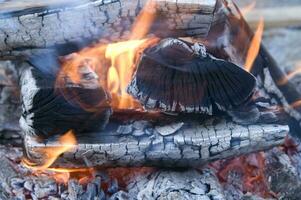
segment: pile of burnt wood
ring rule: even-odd
[[[50,148],[64,146],[59,141],[59,137],[71,130],[75,134],[77,143],[54,162],[51,167],[69,168],[98,167],[106,168],[125,167],[160,167],[156,171],[148,169],[146,174],[132,175],[127,183],[128,196],[135,199],[170,198],[201,198],[226,199],[212,168],[219,170],[220,178],[224,176],[221,167],[227,165],[222,162],[211,168],[200,170],[201,167],[214,161],[269,149],[283,144],[288,133],[299,130],[301,117],[297,104],[301,96],[294,84],[290,82],[263,45],[259,44],[257,55],[250,71],[243,69],[254,35],[235,4],[225,0],[180,0],[176,2],[169,0],[156,0],[155,18],[147,37],[153,39],[136,55],[134,71],[128,84],[127,91],[139,104],[141,109],[115,109],[112,105],[112,96],[104,85],[99,84],[106,76],[93,67],[93,58],[85,58],[77,69],[76,74],[78,81],[73,81],[72,73],[67,73],[61,67],[64,62],[72,62],[76,53],[87,47],[97,46],[99,38],[106,38],[106,43],[127,40],[132,25],[146,1],[101,1],[101,0],[63,6],[43,7],[2,12],[0,16],[1,29],[0,36],[0,57],[4,60],[11,60],[16,67],[3,70],[7,77],[15,75],[19,77],[6,82],[4,89],[10,91],[11,96],[0,98],[4,102],[14,102],[15,106],[7,106],[3,103],[2,109],[10,116],[1,118],[6,130],[21,132],[26,159],[35,165],[42,165],[50,159],[45,150]],[[259,161],[258,155],[238,157],[253,167],[258,167],[261,175],[266,169]],[[20,121],[20,131],[14,123],[19,113],[18,100],[14,100],[16,93],[15,83],[19,84],[22,109]],[[273,155],[279,154],[286,159],[285,155],[276,150],[272,150],[266,159],[273,163]],[[110,66],[103,55],[98,55],[101,62],[105,72]],[[186,172],[173,171],[179,167]],[[83,19],[78,23],[74,23],[74,19]],[[243,180],[247,188],[249,180]],[[246,171],[251,166],[242,166]],[[18,135],[12,138],[18,139]]]

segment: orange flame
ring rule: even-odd
[[[257,29],[251,42],[250,45],[247,55],[245,65],[245,69],[249,72],[251,71],[253,64],[259,52],[262,38],[263,34],[264,26],[264,22],[263,18],[261,18],[258,25]]]
[[[295,66],[295,70],[289,73],[283,78],[276,83],[280,85],[285,85],[288,81],[297,75],[301,73],[301,61],[297,62]]]
[[[74,148],[77,143],[77,142],[74,135],[72,131],[68,131],[67,133],[59,138],[59,145],[57,146],[50,147],[46,147],[42,149],[37,149],[38,152],[46,156],[47,157],[42,165],[36,165],[36,163],[34,163],[24,158],[22,161],[23,164],[27,167],[33,170],[38,171],[42,171],[48,169],[62,153],[64,153]]]
[[[69,82],[81,85],[83,85],[82,75],[87,71],[93,71],[99,76],[95,77],[95,81],[98,81],[98,85],[110,92],[113,99],[111,103],[114,108],[122,109],[133,108],[140,108],[133,98],[126,93],[126,88],[132,77],[134,70],[134,63],[137,52],[141,45],[147,41],[146,37],[155,18],[155,5],[154,1],[148,1],[137,18],[133,25],[131,33],[128,41],[113,43],[107,45],[99,44],[93,47],[87,48],[81,51],[76,54],[72,54],[68,57],[64,61],[56,83],[57,88],[63,88],[66,81],[66,77],[70,78]],[[82,106],[85,109],[92,109],[87,106]],[[108,60],[110,61],[110,65],[108,67]],[[91,79],[86,82],[91,83]],[[83,104],[79,101],[80,105]],[[82,71],[81,68],[85,68]]]
[[[76,139],[73,132],[72,131],[68,131],[68,132],[59,138],[58,142],[59,144],[55,146],[51,147],[45,147],[41,149],[37,149],[37,153],[38,152],[42,154],[46,157],[43,164],[39,165],[25,158],[22,159],[22,164],[26,167],[36,172],[34,173],[38,175],[44,172],[54,172],[54,174],[51,174],[52,176],[57,182],[62,183],[67,183],[70,177],[70,173],[88,173],[86,172],[92,173],[94,169],[92,168],[76,168],[72,169],[64,168],[52,168],[50,167],[57,159],[60,155],[64,153],[73,149],[77,143]]]

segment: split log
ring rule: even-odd
[[[25,135],[33,135],[37,136],[41,139],[44,139],[52,135],[61,135],[65,133],[69,130],[73,130],[76,132],[91,131],[103,128],[107,123],[112,112],[109,104],[110,100],[109,96],[98,83],[98,76],[93,72],[83,62],[82,70],[79,71],[80,81],[79,83],[70,82],[69,77],[55,77],[56,74],[46,72],[33,67],[27,63],[23,63],[22,71],[20,80],[21,88],[22,107],[23,113],[20,119],[20,125]],[[59,79],[61,85],[56,85]]]
[[[198,117],[193,120],[186,116],[182,119],[172,120],[163,124],[158,123],[163,121],[161,117],[156,121],[137,121],[121,125],[120,122],[115,123],[111,122],[104,131],[100,132],[79,134],[77,136],[78,144],[69,152],[64,153],[56,162],[53,166],[60,167],[74,167],[97,166],[109,167],[124,166],[148,166],[183,167],[200,166],[214,160],[227,158],[256,151],[260,151],[282,144],[289,130],[288,126],[284,125],[269,124],[242,126],[225,119],[223,120],[214,118],[209,120],[202,120]],[[31,161],[42,164],[47,159],[47,153],[42,150],[51,147],[59,147],[63,144],[57,143],[57,138],[50,139],[46,142],[38,142],[32,137],[26,134],[25,141],[27,155]]]
[[[96,0],[98,1],[73,2],[39,5],[23,6],[14,8],[14,2],[4,3],[7,5],[2,7],[3,3],[0,3],[0,22],[1,26],[0,31],[0,57],[19,55],[21,50],[26,50],[32,53],[32,50],[40,50],[49,48],[56,45],[68,43],[86,44],[101,38],[106,40],[115,41],[128,38],[130,34],[130,30],[137,16],[148,0],[128,0],[122,1],[108,0],[110,1]],[[159,35],[191,36],[196,35],[203,37],[207,36],[213,17],[213,12],[215,8],[216,0],[181,1],[163,0],[156,0],[156,18],[150,32]]]

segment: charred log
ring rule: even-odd
[[[12,6],[3,6],[0,11],[0,21],[1,25],[0,34],[0,52],[1,57],[15,55],[22,50],[35,49],[40,50],[68,42],[74,42],[80,44],[98,40],[100,38],[115,41],[128,38],[130,35],[130,30],[137,16],[146,4],[147,0],[140,1],[136,0],[117,1],[113,0],[105,1],[99,0],[97,1],[90,1],[83,3],[71,3],[63,5],[52,5],[36,6],[16,8]],[[201,37],[205,37],[209,31],[210,25],[213,19],[213,13],[215,8],[216,0],[196,1],[182,1],[158,0],[155,7],[156,17],[152,30],[150,32],[162,36],[166,35],[189,36],[197,35]],[[13,8],[9,11],[8,7]],[[160,31],[163,27],[164,32]]]
[[[240,155],[256,151],[264,150],[281,144],[289,130],[287,125],[269,125],[265,124],[244,126],[236,124],[228,120],[215,118],[208,120],[201,119],[199,116],[193,119],[186,116],[181,119],[177,119],[169,120],[162,125],[162,118],[151,121],[139,121],[129,122],[123,125],[118,122],[111,122],[104,131],[77,135],[78,144],[70,151],[63,154],[56,162],[53,166],[60,167],[69,167],[100,166],[105,167],[128,166],[191,167],[201,166],[211,161]],[[26,136],[25,141],[27,152],[27,156],[36,163],[42,164],[47,158],[47,154],[39,153],[48,147],[59,147],[61,144],[56,141],[57,138],[50,139],[45,143],[37,142],[34,137]]]
[[[22,106],[23,113],[20,120],[20,124],[25,134],[34,135],[44,138],[46,138],[52,135],[63,134],[70,130],[74,130],[75,132],[90,131],[103,128],[108,121],[109,117],[111,114],[111,109],[109,104],[110,100],[110,96],[98,85],[98,77],[86,66],[82,66],[83,70],[78,72],[81,78],[79,83],[76,84],[69,81],[69,77],[55,77],[55,73],[46,73],[45,71],[39,70],[39,66],[34,67],[27,63],[24,63],[20,82],[22,86],[21,90]],[[59,79],[63,85],[55,85]]]
[[[194,44],[175,39],[165,39],[155,46],[145,50],[139,61],[135,75],[133,76],[133,80],[128,88],[128,92],[136,98],[148,109],[157,109],[169,112],[188,112],[213,114],[213,108],[217,108],[224,111],[236,108],[245,104],[252,96],[256,85],[256,81],[252,74],[249,73],[233,63],[218,59],[207,53],[205,46],[199,43]]]

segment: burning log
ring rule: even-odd
[[[157,109],[169,112],[183,112],[204,113],[212,115],[214,111],[212,111],[214,107],[224,111],[234,109],[247,103],[252,96],[256,85],[256,81],[253,75],[232,63],[224,60],[218,59],[207,53],[205,46],[200,43],[193,44],[180,40],[171,38],[163,40],[158,44],[148,49],[144,50],[137,67],[138,68],[128,88],[128,92],[136,98],[148,109]]]
[[[84,115],[74,116],[61,114],[57,119],[57,110],[44,116],[45,112],[40,111],[40,107],[44,104],[34,98],[42,100],[45,95],[39,95],[39,91],[43,93],[48,90],[53,91],[53,80],[50,86],[37,85],[34,91],[29,83],[42,78],[36,75],[30,70],[24,72],[21,85],[24,91],[30,90],[34,92],[22,92],[23,104],[32,106],[37,109],[25,108],[21,120],[21,124],[25,132],[25,140],[27,155],[32,162],[42,164],[47,160],[47,148],[52,147],[61,149],[64,145],[54,141],[50,138],[42,143],[31,136],[38,135],[50,136],[56,134],[61,135],[71,130],[77,134],[78,144],[71,144],[66,145],[74,147],[75,151],[67,152],[57,161],[57,166],[67,166],[70,161],[75,166],[102,166],[106,167],[115,166],[177,166],[181,167],[198,166],[213,160],[220,159],[269,148],[273,146],[281,144],[289,129],[286,125],[277,125],[275,121],[284,123],[277,115],[277,110],[270,109],[272,104],[268,95],[267,102],[258,101],[259,105],[269,112],[265,113],[254,112],[256,117],[251,125],[239,125],[219,113],[218,120],[209,120],[202,121],[200,115],[189,116],[185,119],[171,118],[168,124],[160,125],[152,116],[142,123],[150,125],[140,125],[136,118],[124,125],[124,121],[120,120],[116,123],[111,121],[103,131],[92,130],[99,125],[99,120],[106,122],[109,116],[108,110],[101,112],[95,119],[93,113],[84,110]],[[237,117],[236,113],[243,115],[240,111],[228,109],[243,104],[248,101],[253,94],[253,90],[255,86],[255,80],[253,76],[234,64],[241,66],[245,65],[239,62],[244,59],[244,55],[232,53],[240,49],[236,44],[224,45],[229,49],[224,49],[217,44],[221,36],[232,37],[233,33],[224,32],[220,33],[216,26],[220,23],[220,17],[230,21],[234,27],[234,22],[241,23],[238,18],[224,12],[226,4],[222,1],[218,1],[215,20],[208,36],[204,42],[210,54],[215,55],[224,60],[218,60],[209,56],[206,61],[221,64],[229,70],[233,69],[248,81],[247,87],[239,87],[236,81],[233,87],[239,89],[226,98],[220,93],[231,92],[224,90],[225,84],[211,85],[210,95],[204,96],[212,98],[214,102],[226,108],[231,116],[242,124],[248,121]],[[186,48],[182,42],[179,49],[172,45],[172,49],[168,47],[160,54],[163,58],[148,56],[159,62],[165,61],[173,56],[184,58],[181,62],[187,63],[187,59],[191,59],[195,53],[208,55],[203,52],[201,46],[195,46],[196,50],[191,52],[191,47]],[[96,84],[100,99],[109,101],[107,93],[102,84]],[[93,46],[78,53],[87,57],[86,53],[96,52],[100,56],[97,45],[95,50]],[[264,67],[273,62],[266,58],[270,55],[263,50],[260,55],[265,58]],[[69,106],[74,104],[72,97],[70,105],[68,94],[59,99]],[[57,102],[51,101],[43,108],[49,111],[56,107]],[[252,32],[247,28],[246,33],[246,39],[252,38]],[[245,115],[253,115],[253,109],[246,109]],[[216,80],[220,81],[225,79],[214,79],[216,74],[206,73],[213,77],[209,81]],[[163,122],[170,118],[165,115],[159,119]],[[75,88],[66,89],[71,94],[78,89]],[[84,126],[78,123],[83,119],[88,123]],[[83,83],[82,92],[86,90],[93,95]],[[261,93],[262,82],[258,82],[258,88]],[[224,29],[228,30],[227,24],[223,20]],[[180,55],[172,54],[180,49]],[[55,122],[58,120],[63,122],[58,126]],[[238,83],[242,82],[240,77],[236,77]],[[153,84],[161,80],[157,79],[151,81]],[[36,110],[43,114],[35,115]],[[190,85],[192,90],[198,86]],[[84,119],[92,115],[93,119]],[[60,85],[65,92],[65,85]],[[146,67],[142,65],[138,67],[138,72],[140,68]],[[257,95],[259,99],[266,96]],[[166,90],[160,93],[168,94]],[[68,107],[64,112],[70,112]],[[256,124],[259,118],[261,123]],[[222,91],[214,94],[216,90]],[[230,26],[230,31],[235,28]],[[135,75],[139,78],[139,72]],[[136,125],[140,128],[132,128]],[[46,69],[42,66],[41,71]],[[206,63],[198,60],[202,64]],[[116,66],[111,65],[111,69]],[[221,70],[225,74],[229,73]],[[256,71],[251,71],[256,75]],[[131,93],[137,97],[136,93]],[[86,140],[86,136],[91,139]],[[270,125],[271,121],[275,124]]]
[[[90,66],[86,63],[80,63],[83,65],[79,68],[78,75],[81,78],[79,83],[70,82],[70,77],[66,77],[62,75],[57,78],[50,73],[38,69],[40,66],[33,67],[26,63],[23,66],[22,75],[20,81],[22,86],[21,91],[22,105],[23,113],[20,120],[20,125],[24,133],[24,134],[35,135],[41,138],[46,138],[52,135],[59,134],[61,135],[71,129],[77,132],[90,131],[103,128],[108,121],[112,111],[109,104],[110,100],[110,96],[98,85],[98,76],[89,68]],[[61,81],[63,87],[55,87],[55,81]]]
[[[120,41],[120,38],[129,39],[132,25],[142,8],[147,4],[148,0],[140,0],[110,1],[96,0],[98,1],[79,3],[67,3],[63,5],[57,4],[53,5],[50,3],[39,5],[32,4],[19,7],[10,5],[14,3],[0,3],[0,22],[1,26],[0,37],[0,53],[1,57],[8,56],[22,55],[61,44],[68,42],[82,43],[87,44],[87,42],[98,40],[100,38],[106,39],[112,41]],[[216,0],[185,1],[161,0],[151,1],[150,7],[145,9],[147,17],[154,21],[150,32],[159,35],[192,36],[196,35],[201,37],[205,37],[209,31],[210,25],[213,19],[213,13],[215,8]],[[160,31],[163,27],[164,32]],[[139,25],[145,26],[143,23]]]
[[[284,125],[270,125],[266,124],[245,126],[237,124],[225,119],[223,120],[216,118],[201,120],[200,116],[193,119],[186,116],[181,119],[170,119],[164,124],[159,124],[165,119],[166,121],[168,117],[164,116],[152,122],[143,120],[141,121],[135,120],[122,125],[120,122],[110,123],[105,130],[101,132],[87,133],[77,135],[77,140],[78,144],[72,144],[69,150],[62,155],[53,165],[57,167],[71,167],[100,166],[105,167],[128,166],[151,166],[180,167],[199,166],[214,160],[222,159],[256,151],[264,150],[282,143],[289,130],[288,126]],[[57,137],[48,139],[47,143],[42,143],[35,140],[35,138],[26,135],[25,142],[28,156],[30,160],[41,165],[50,159],[47,152],[44,151],[48,148],[62,148],[64,144],[57,141]]]

